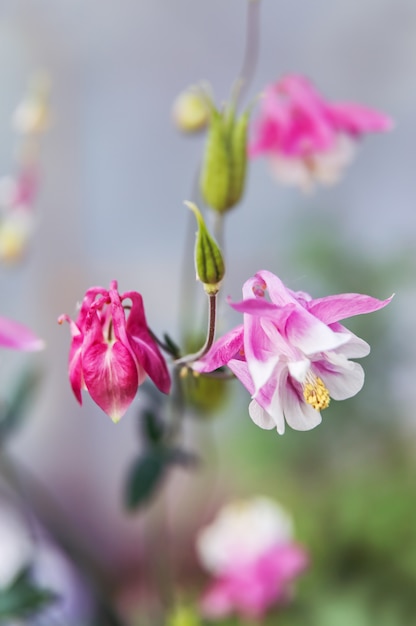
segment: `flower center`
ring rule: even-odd
[[[303,386],[303,395],[306,402],[311,405],[314,409],[319,411],[328,408],[330,401],[330,396],[328,390],[320,377],[316,377],[312,375]]]

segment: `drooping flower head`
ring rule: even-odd
[[[261,155],[266,156],[269,160],[272,171],[280,182],[299,186],[304,189],[311,189],[315,182],[330,184],[338,181],[344,169],[351,161],[354,155],[357,139],[369,132],[386,131],[392,127],[392,122],[387,116],[367,107],[351,103],[333,103],[325,99],[305,77],[297,75],[287,75],[277,82],[266,87],[262,101],[260,112],[249,147],[249,156],[254,157]]]
[[[231,331],[216,342],[207,356],[193,366],[200,372],[208,372],[226,364],[242,382],[252,395],[249,411],[252,420],[259,426],[266,429],[276,428],[279,434],[284,434],[285,421],[295,430],[310,430],[321,422],[320,411],[329,407],[330,399],[341,400],[354,396],[363,387],[364,375],[362,367],[348,359],[366,356],[370,350],[369,345],[340,324],[340,320],[356,315],[375,311],[387,305],[392,298],[382,301],[363,294],[341,294],[315,299],[303,292],[293,292],[284,285],[279,278],[268,271],[262,270],[242,286],[244,299],[240,302],[232,304],[233,308],[244,313],[244,324]]]
[[[201,607],[203,614],[209,618],[220,619],[234,612],[248,618],[260,619],[275,604],[285,602],[289,599],[292,582],[306,569],[308,560],[305,550],[293,541],[293,525],[290,516],[280,505],[265,497],[256,497],[249,501],[235,502],[224,507],[213,522],[198,534],[196,547],[201,563],[212,576],[213,580],[202,598]]]
[[[122,417],[133,400],[139,386],[148,375],[162,392],[168,393],[170,389],[170,378],[165,361],[148,330],[142,297],[139,293],[132,291],[119,295],[116,281],[112,281],[109,290],[99,287],[90,288],[85,295],[75,322],[66,315],[60,316],[58,322],[69,321],[72,339],[69,357],[69,377],[72,389],[77,400],[82,404],[81,390],[86,389],[97,404],[116,422]],[[130,303],[124,304],[127,299]]]

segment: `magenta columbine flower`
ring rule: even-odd
[[[66,315],[60,316],[58,322],[69,321],[72,339],[69,357],[69,379],[75,396],[82,405],[81,389],[86,389],[97,404],[116,422],[122,417],[133,400],[139,386],[148,375],[162,392],[168,393],[170,389],[170,378],[165,361],[156,344],[149,333],[141,295],[133,291],[119,295],[116,281],[112,281],[108,291],[101,287],[90,288],[85,295],[75,322]],[[131,304],[123,304],[128,299]]]
[[[232,304],[233,308],[244,313],[244,323],[217,341],[205,358],[193,365],[199,372],[210,372],[226,364],[246,387],[252,395],[249,413],[253,421],[263,429],[276,428],[279,434],[284,434],[285,421],[295,430],[310,430],[321,422],[321,411],[329,407],[330,399],[341,400],[354,396],[363,387],[364,375],[362,366],[348,359],[366,356],[371,351],[368,344],[341,325],[339,321],[355,315],[373,312],[387,305],[392,298],[382,301],[363,294],[342,294],[313,299],[307,293],[290,291],[272,272],[262,270],[243,285],[243,301]]]
[[[198,534],[196,547],[199,558],[203,566],[213,576],[213,580],[201,599],[201,613],[211,619],[221,619],[235,612],[247,619],[261,619],[269,609],[278,604],[287,602],[292,594],[293,581],[304,571],[308,563],[308,558],[304,549],[293,541],[293,525],[290,516],[280,505],[265,497],[256,497],[251,500],[231,503],[223,508],[213,522]]]
[[[262,100],[260,114],[254,129],[254,135],[249,146],[249,155],[253,157],[261,155],[266,156],[269,160],[272,171],[280,182],[299,186],[307,190],[313,187],[314,183],[332,184],[338,181],[344,169],[351,161],[354,155],[357,139],[367,132],[386,131],[392,127],[392,122],[387,116],[364,106],[350,103],[333,103],[325,100],[306,77],[295,75],[287,75],[278,82],[267,86]]]

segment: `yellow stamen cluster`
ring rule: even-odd
[[[330,397],[329,392],[325,385],[320,377],[314,377],[312,381],[308,381],[303,388],[303,395],[306,402],[311,405],[314,409],[319,411],[328,408],[330,401]]]

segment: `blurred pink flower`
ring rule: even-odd
[[[193,365],[199,372],[208,372],[226,364],[247,388],[252,395],[249,413],[253,421],[263,429],[276,428],[279,434],[284,434],[285,421],[295,430],[310,430],[321,422],[320,410],[327,408],[331,397],[340,400],[353,396],[363,387],[364,373],[362,367],[348,358],[365,357],[370,351],[369,345],[342,326],[338,321],[352,316],[375,311],[387,305],[392,298],[382,301],[363,294],[341,294],[315,299],[303,292],[292,292],[271,272],[262,270],[243,285],[243,301],[232,304],[233,308],[244,313],[244,324],[234,329],[217,341],[205,358]],[[271,301],[265,299],[267,290]]]
[[[138,387],[148,375],[162,392],[168,393],[170,389],[170,378],[165,361],[148,330],[142,297],[139,293],[132,291],[119,295],[116,281],[112,281],[108,291],[101,287],[93,287],[86,292],[76,321],[71,320],[67,315],[60,316],[58,322],[69,321],[72,339],[69,357],[69,379],[75,396],[82,405],[81,389],[87,389],[94,401],[116,422],[122,417],[135,397]],[[123,304],[124,300],[130,300],[132,306]],[[129,313],[126,320],[126,309]]]
[[[249,148],[249,155],[253,157],[263,155],[269,158],[271,170],[282,183],[297,185],[304,189],[311,189],[315,181],[329,185],[338,181],[345,166],[351,162],[355,151],[356,140],[365,133],[390,130],[393,122],[387,116],[369,108],[354,103],[332,103],[325,100],[305,77],[296,75],[287,75],[278,82],[267,86],[261,104],[261,110]]]
[[[213,619],[220,619],[234,612],[246,618],[259,619],[275,604],[287,602],[291,596],[293,581],[307,568],[308,560],[305,550],[293,541],[293,531],[291,518],[278,504],[264,497],[258,497],[246,502],[235,502],[224,507],[212,524],[202,530],[197,539],[197,551],[202,564],[215,578],[202,597],[201,604],[202,613],[207,617]]]
[[[25,351],[37,351],[44,348],[44,342],[40,339],[29,329],[25,326],[17,322],[7,318],[0,317],[0,346],[7,348]]]
[[[38,179],[36,168],[32,165],[23,167],[15,178],[5,176],[0,178],[0,259],[8,262],[12,262],[20,259],[26,250],[35,226],[34,204],[37,191]]]

